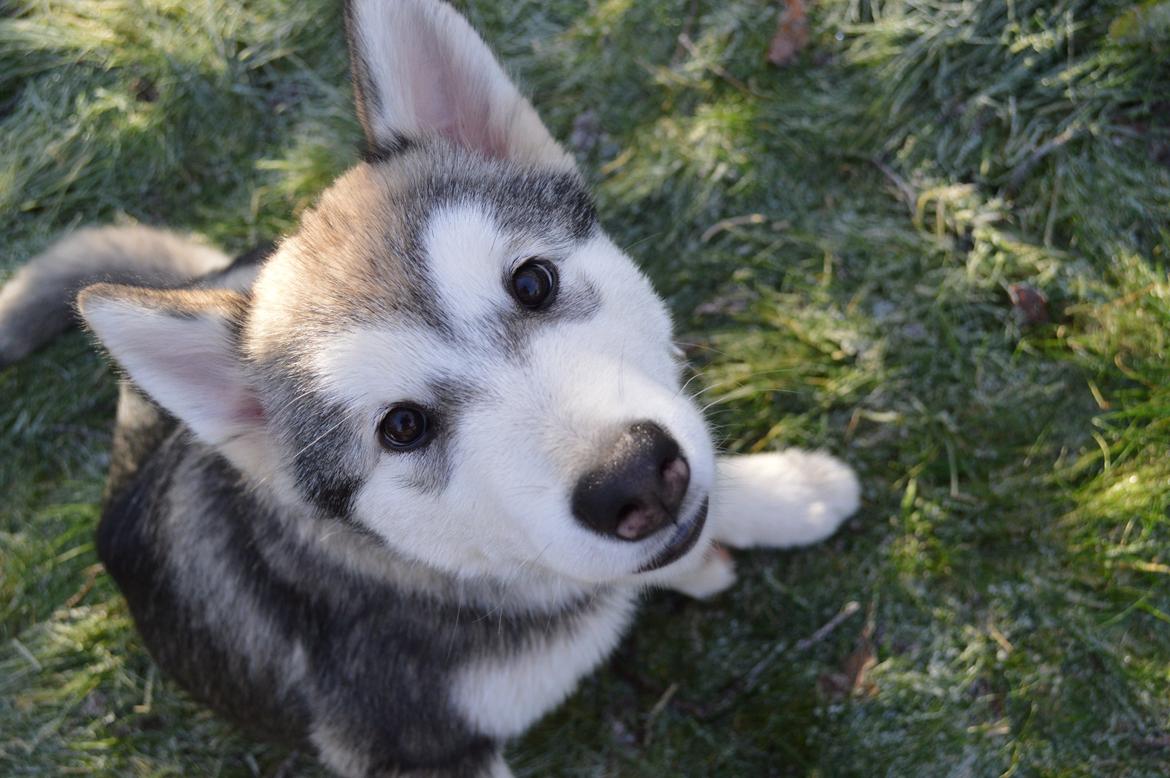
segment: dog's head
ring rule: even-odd
[[[459,574],[507,577],[532,568],[585,584],[653,575],[689,552],[701,534],[715,464],[702,416],[682,390],[667,310],[645,277],[601,229],[579,174],[474,31],[449,6],[428,0],[356,0],[346,9],[354,85],[368,159],[337,180],[264,266],[250,293],[221,290],[151,291],[101,285],[83,294],[82,309],[92,328],[139,385],[237,466],[255,486],[375,536],[401,555]]]

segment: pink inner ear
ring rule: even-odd
[[[429,19],[422,24],[425,29],[418,39],[410,41],[409,61],[410,69],[406,82],[415,86],[411,91],[414,112],[421,127],[431,129],[460,145],[497,159],[505,159],[508,154],[508,145],[501,130],[492,126],[490,80],[481,73],[461,72],[458,68],[459,62],[466,62],[450,49],[450,43],[437,33]]]
[[[505,159],[508,155],[508,148],[506,143],[492,131],[490,124],[485,120],[480,120],[479,115],[459,115],[452,124],[439,130],[442,134],[464,147],[472,149],[493,159]]]
[[[144,349],[140,352],[152,367],[140,373],[139,379],[149,393],[159,392],[169,395],[171,386],[184,396],[172,409],[194,427],[205,426],[225,430],[261,426],[265,420],[264,408],[243,377],[240,367],[232,356],[213,348],[219,339],[212,333],[198,333],[206,335],[207,341],[196,343],[184,338],[174,338],[171,350]],[[169,397],[155,397],[166,405],[176,402]],[[183,414],[183,407],[194,413]]]

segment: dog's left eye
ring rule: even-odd
[[[379,438],[383,447],[392,451],[404,451],[417,448],[429,440],[429,421],[425,412],[416,406],[408,404],[400,404],[392,407],[382,419],[379,425]]]
[[[530,310],[539,310],[548,306],[555,297],[557,278],[555,266],[546,260],[534,258],[526,261],[515,270],[511,279],[511,294],[524,307]]]

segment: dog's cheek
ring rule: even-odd
[[[509,554],[526,558],[537,552],[534,529],[544,522],[553,521],[562,510],[561,481],[539,443],[539,435],[533,427],[539,424],[540,412],[517,381],[513,380],[513,395],[504,402],[488,402],[466,411],[453,450],[456,463],[446,498],[454,512],[465,515],[486,555],[505,559]]]
[[[354,496],[353,520],[380,538],[391,549],[407,557],[447,570],[457,569],[468,557],[467,547],[453,530],[451,520],[444,508],[442,495],[427,493],[410,485],[410,473],[393,461],[383,461],[373,470]]]

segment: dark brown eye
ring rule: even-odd
[[[555,268],[550,262],[540,259],[529,259],[519,266],[513,274],[511,280],[511,292],[515,299],[524,307],[531,310],[539,310],[548,306],[555,297],[557,277]]]
[[[405,404],[392,406],[379,424],[379,433],[380,441],[384,448],[395,451],[411,450],[420,446],[428,440],[429,423],[426,413],[416,406]]]

